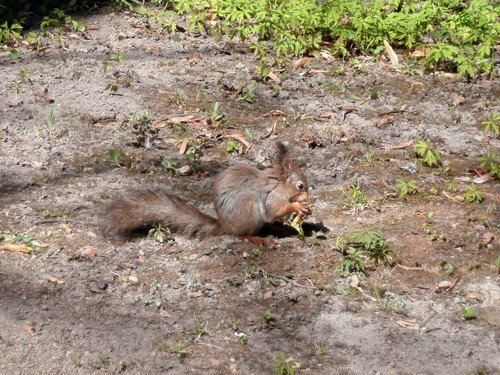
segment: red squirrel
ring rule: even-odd
[[[269,245],[264,239],[253,236],[267,223],[272,222],[294,212],[304,217],[310,214],[311,210],[307,203],[308,195],[308,182],[302,170],[293,160],[284,144],[277,142],[278,153],[276,162],[271,168],[262,170],[246,165],[233,165],[221,172],[214,180],[212,198],[217,215],[217,219],[202,212],[184,200],[171,193],[145,190],[136,192],[117,200],[110,205],[105,216],[104,231],[110,235],[121,235],[155,224],[160,224],[167,227],[172,231],[191,236],[205,237],[224,233],[244,237],[261,245]]]

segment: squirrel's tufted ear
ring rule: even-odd
[[[293,160],[290,154],[289,153],[288,148],[281,142],[277,142],[276,147],[277,145],[278,153],[278,158],[277,156],[278,163],[281,168],[283,173],[288,174],[290,173],[293,168],[294,164]]]

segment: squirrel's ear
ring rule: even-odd
[[[278,151],[278,163],[284,173],[289,174],[292,169],[294,164],[291,156],[288,151],[288,148],[281,142],[277,142],[276,147],[277,145]]]

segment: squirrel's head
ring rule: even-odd
[[[282,180],[286,182],[286,188],[290,198],[290,201],[305,202],[308,198],[308,182],[306,177],[299,165],[295,163],[288,151],[288,148],[283,143],[279,142],[277,143],[278,153],[278,165]]]

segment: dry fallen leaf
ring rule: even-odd
[[[419,324],[415,321],[411,321],[400,319],[396,320],[395,319],[395,323],[405,328],[417,330],[420,328]]]
[[[282,82],[281,81],[279,77],[274,73],[272,71],[268,73],[267,77],[269,78],[278,84]]]
[[[61,285],[65,283],[64,280],[56,278],[52,276],[48,275],[46,275],[45,278],[47,281]]]
[[[30,321],[30,322],[25,323],[22,327],[22,330],[26,332],[30,332],[30,333],[35,331],[35,323]]]
[[[391,150],[402,149],[410,146],[413,145],[414,141],[410,140],[409,141],[403,142],[399,144],[395,145],[383,145],[382,148],[386,150]]]
[[[493,241],[495,237],[495,235],[491,232],[485,232],[482,237],[482,243],[483,245],[487,245]]]
[[[55,100],[51,98],[51,96],[49,92],[48,88],[44,88],[43,97],[46,104],[50,104],[54,103]]]
[[[387,116],[384,116],[377,121],[376,126],[377,128],[382,129],[386,127],[388,125],[393,124],[394,120],[394,118],[395,117],[386,115]]]
[[[195,292],[189,291],[188,291],[187,295],[191,297],[202,297],[203,295],[203,291],[201,290],[197,290],[199,291],[193,291]]]
[[[129,276],[128,278],[128,282],[134,283],[138,283],[138,281],[139,281],[137,276],[131,275],[133,276]]]
[[[169,317],[172,315],[167,311],[162,309],[159,311],[159,315],[162,317]]]
[[[24,244],[19,245],[13,244],[2,244],[4,245],[0,245],[0,250],[4,250],[14,252],[30,253],[30,249]]]
[[[286,117],[288,115],[284,112],[279,110],[273,110],[271,111],[266,113],[262,115],[263,117],[278,116],[282,116]]]
[[[247,151],[251,148],[251,144],[247,141],[245,139],[245,135],[237,133],[236,134],[232,134],[224,132],[223,133],[222,135],[227,138],[231,138],[236,140],[243,144],[246,148],[244,151],[245,152],[249,152]]]
[[[397,67],[399,65],[399,61],[397,55],[387,41],[384,40],[383,42],[386,52],[393,67]]]
[[[95,30],[99,30],[100,28],[98,24],[87,24],[86,26],[86,30],[91,31]]]
[[[479,292],[475,291],[468,291],[466,294],[466,298],[471,300],[475,300],[479,301],[481,298],[481,296]]]
[[[413,57],[426,57],[430,52],[430,48],[425,48],[422,50],[417,49],[410,54]]]
[[[86,257],[92,257],[96,256],[96,249],[93,247],[88,247],[81,251],[80,255]]]
[[[185,153],[186,152],[189,140],[190,139],[187,138],[183,139],[183,140],[179,149],[179,154],[181,154],[181,155]]]
[[[59,226],[68,234],[73,232],[73,229],[68,226],[70,225],[63,223],[62,222]]]
[[[456,202],[463,202],[464,200],[464,198],[462,196],[458,195],[453,195],[445,191],[442,191],[442,194],[449,199],[450,199]]]
[[[295,61],[292,65],[292,70],[295,71],[299,69],[304,66],[308,65],[308,64],[315,59],[308,57],[304,57]]]
[[[275,120],[272,125],[268,133],[261,137],[261,139],[269,138],[272,134],[274,134],[276,128],[277,122],[277,120]]]

